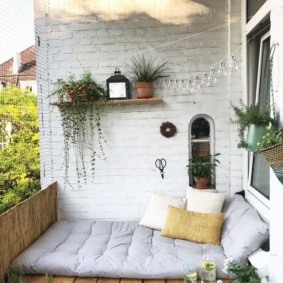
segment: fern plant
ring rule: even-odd
[[[248,105],[250,106],[245,105],[241,102],[240,106],[236,106],[231,103],[231,106],[235,113],[236,117],[236,119],[231,119],[232,123],[237,125],[238,127],[238,135],[240,140],[238,146],[240,148],[246,148],[247,146],[245,135],[249,125],[251,124],[258,125],[267,125],[270,123],[275,125],[278,121],[278,114],[276,113],[274,118],[271,118],[271,115],[269,107],[262,107],[258,105],[260,104],[252,105]]]

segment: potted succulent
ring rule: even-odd
[[[131,64],[130,71],[132,78],[132,80],[135,84],[136,93],[138,98],[151,98],[153,95],[153,82],[158,79],[168,77],[167,70],[168,72],[167,62],[160,63],[156,63],[156,58],[152,59],[147,59],[143,56],[133,57]]]
[[[241,148],[245,148],[250,151],[257,151],[257,144],[262,136],[266,134],[269,123],[271,123],[275,129],[278,119],[278,113],[274,114],[274,118],[272,118],[269,107],[260,107],[259,104],[247,106],[241,102],[241,106],[236,106],[231,103],[231,106],[234,111],[236,116],[235,120],[231,119],[231,123],[238,125],[238,132],[240,140],[238,147]],[[247,136],[245,135],[247,131]]]
[[[274,170],[283,170],[283,126],[281,126],[278,130],[274,131],[271,130],[272,125],[270,124],[268,128],[267,127],[268,132],[264,135],[258,143],[258,148],[261,153],[263,153],[266,159]]]
[[[99,148],[101,152],[100,156],[104,156],[103,145],[105,142],[101,127],[101,115],[107,108],[107,98],[105,89],[94,81],[90,72],[85,71],[78,79],[72,74],[66,79],[58,79],[55,83],[54,91],[50,94],[57,97],[57,101],[51,104],[59,107],[64,138],[64,154],[65,176],[65,181],[68,181],[69,174],[68,176],[70,161],[69,153],[71,148],[75,148],[76,156],[76,160],[75,164],[76,168],[78,184],[80,186],[82,177],[87,182],[87,164],[90,164],[91,174],[92,178],[94,176],[96,156],[99,154],[96,148]]]
[[[221,155],[218,153],[214,155],[209,154],[204,156],[196,156],[189,160],[191,164],[187,165],[188,169],[188,174],[192,176],[194,179],[196,186],[197,189],[204,189],[208,188],[209,182],[211,181],[211,177],[214,175],[214,171],[215,167],[221,162],[215,157]]]

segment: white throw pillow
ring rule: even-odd
[[[185,208],[185,200],[182,198],[175,197],[167,195],[157,193],[153,193],[150,200],[145,213],[141,220],[139,224],[143,226],[148,227],[154,229],[161,230],[164,223],[166,219],[167,211],[169,205],[179,208]]]
[[[187,202],[186,206],[186,210],[191,211],[203,213],[220,213],[222,210],[223,204],[225,199],[225,195],[220,193],[210,192],[205,192],[205,190],[201,190],[190,188],[188,188],[187,191],[186,196]]]

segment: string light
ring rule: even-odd
[[[220,65],[218,71],[218,75],[221,77],[225,77],[227,74],[226,65],[225,67],[225,62],[223,61],[219,63],[221,64]]]
[[[218,64],[218,68],[210,67],[208,71],[201,74],[196,74],[193,79],[189,78],[170,78],[164,79],[160,81],[160,85],[162,88],[175,89],[181,92],[191,93],[195,92],[201,88],[212,87],[216,84],[219,79],[224,78],[227,74],[226,61],[222,60],[216,64]],[[239,70],[239,64],[234,54],[231,58],[229,66],[229,70],[232,72]]]
[[[235,71],[237,71],[239,69],[239,65],[237,61],[235,56],[232,56],[231,60],[230,69],[232,72]]]

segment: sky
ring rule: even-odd
[[[33,0],[0,0],[0,25],[1,29],[0,34],[0,64],[4,62],[15,55],[16,52],[20,52],[34,44],[34,21],[33,4]]]

